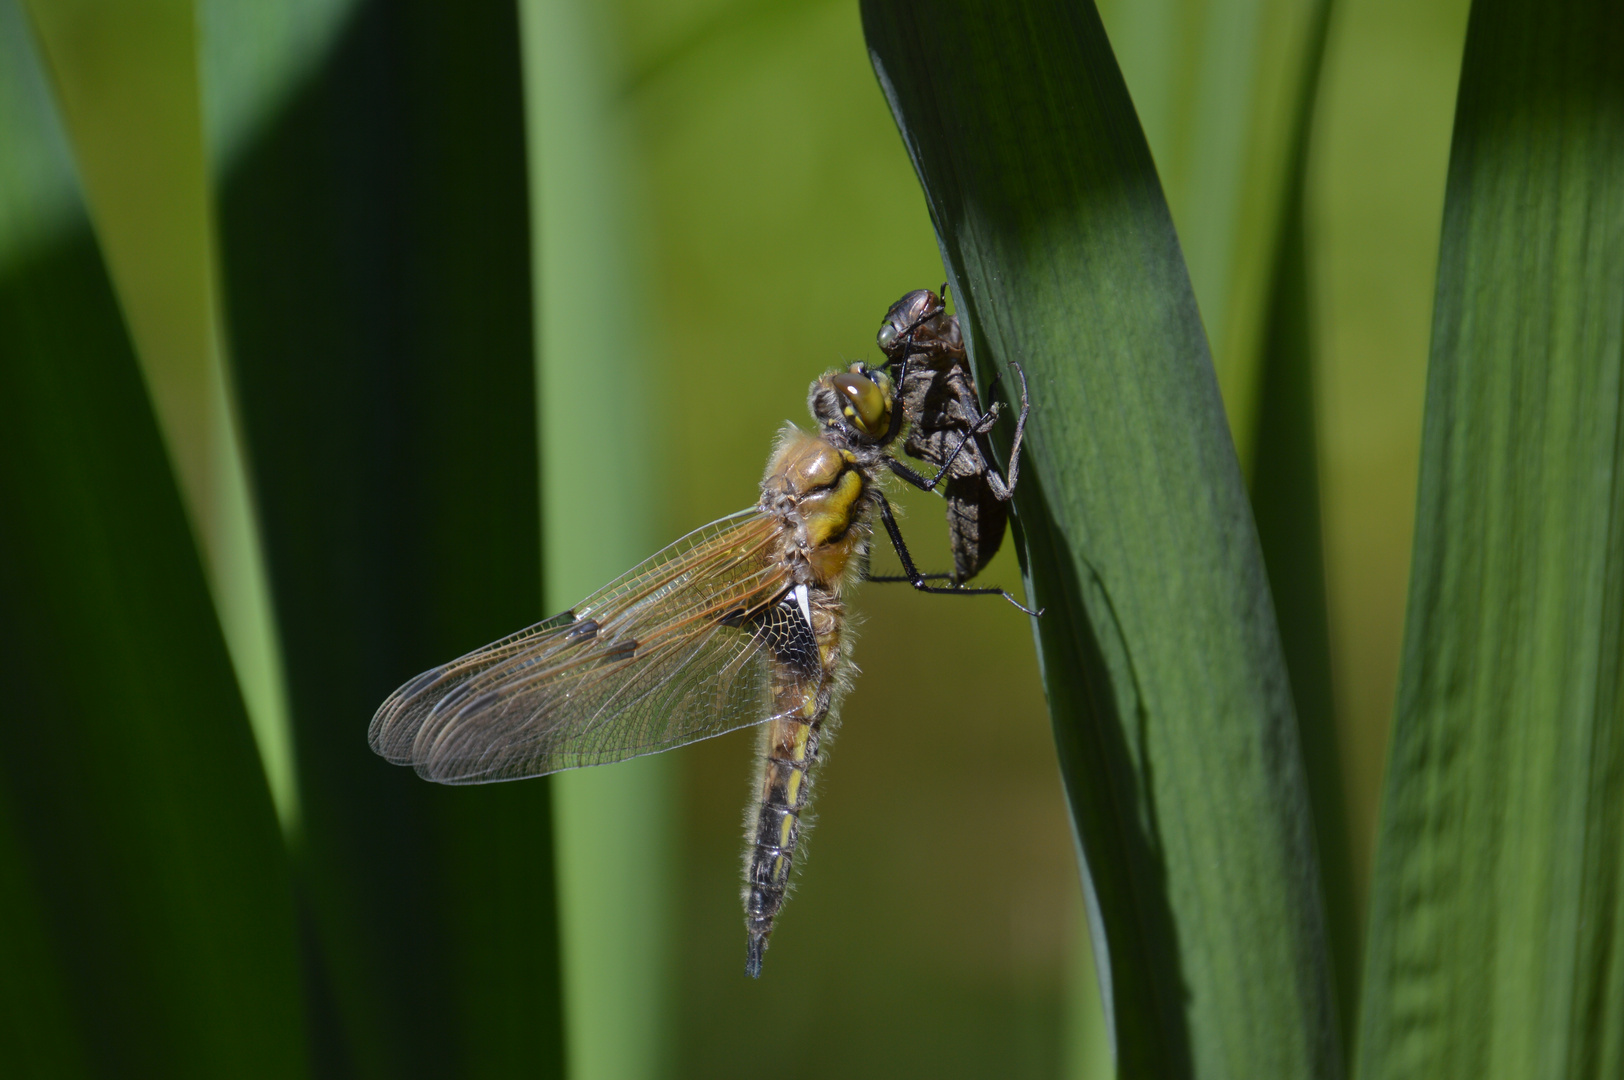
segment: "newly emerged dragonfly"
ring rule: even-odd
[[[984,439],[1000,415],[1001,405],[995,402],[983,412],[956,316],[946,313],[945,284],[940,295],[927,289],[911,291],[889,308],[876,339],[900,388],[901,409],[909,430],[904,447],[906,453],[941,470],[947,478],[944,490],[954,567],[950,580],[960,584],[982,571],[999,549],[1006,530],[1009,502],[1016,486],[1021,445],[1029,409],[1025,376],[1018,364],[1010,364],[1020,382],[1020,407],[1014,432],[1007,479],[994,469]]]
[[[854,669],[843,595],[866,563],[872,516],[877,511],[914,587],[927,592],[1005,595],[1000,589],[933,586],[914,567],[879,482],[883,467],[924,486],[931,483],[895,461],[888,448],[902,428],[890,376],[860,364],[815,381],[809,402],[821,428],[816,436],[786,424],[771,455],[757,505],[692,532],[565,612],[416,677],[387,698],[370,723],[369,740],[375,752],[433,782],[467,784],[519,779],[655,753],[746,726],[761,725],[757,791],[748,825],[744,892],[748,973],[756,977],[788,885],[816,767]]]

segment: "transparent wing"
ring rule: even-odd
[[[371,722],[368,738],[374,750],[394,763],[411,764],[425,779],[455,784],[517,779],[657,752],[770,719],[769,640],[758,619],[792,585],[782,564],[771,560],[778,525],[756,509],[722,518],[672,544],[566,612],[411,679],[384,702]]]

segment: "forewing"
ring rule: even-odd
[[[564,613],[416,677],[388,698],[372,721],[368,736],[375,751],[395,763],[410,764],[426,779],[453,784],[515,779],[654,753],[769,719],[769,638],[754,627],[753,618],[769,608],[791,584],[784,567],[774,558],[777,523],[753,509],[720,520],[679,540]]]

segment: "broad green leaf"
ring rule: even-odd
[[[1359,966],[1357,911],[1333,697],[1321,524],[1306,195],[1310,142],[1330,15],[1330,0],[1103,0],[1099,8],[1155,161],[1210,339],[1233,437],[1251,481],[1251,496],[1293,689],[1314,816],[1340,1017],[1348,1031],[1357,997]]]
[[[370,1075],[556,1075],[561,1057],[548,783],[436,787],[374,756],[365,742],[368,719],[386,694],[416,673],[540,618],[539,523],[523,106],[516,11],[509,4],[355,4],[304,80],[277,97],[233,153],[214,147],[225,321],[286,661],[300,783],[301,829],[295,872],[306,910],[317,1059],[324,1069]],[[289,67],[242,62],[237,0],[208,0],[201,9],[203,85],[212,138],[222,141],[236,74]],[[304,39],[292,32],[262,37],[267,49]]]
[[[170,466],[23,15],[14,0],[0,0],[0,400],[8,405],[0,472],[0,680],[4,681],[7,747],[0,763],[0,938],[5,941],[0,983],[7,1070],[18,1075],[298,1076],[306,1061],[292,892],[272,804]]]
[[[1365,1077],[1617,1077],[1624,1068],[1624,757],[1624,104],[1624,25],[1614,4],[1572,1],[1544,5],[1490,0],[1475,4],[1469,22],[1449,173],[1435,310],[1406,641],[1378,845],[1358,1056]]]
[[[1290,694],[1257,541],[1195,303],[1144,140],[1093,7],[1032,2],[997,6],[868,2],[862,8],[876,69],[919,173],[979,371],[1012,379],[1012,362],[1026,369],[1034,403],[1017,497],[1030,596],[1047,610],[1035,625],[1062,770],[1086,863],[1096,946],[1123,1076],[1338,1076],[1340,1067],[1308,805]]]
[[[648,291],[638,272],[640,230],[634,226],[630,119],[612,75],[602,11],[590,0],[524,0],[520,7],[523,36],[537,325],[546,609],[566,609],[670,540],[652,530],[649,352],[642,322]],[[575,1080],[631,1080],[662,1075],[672,1056],[668,1026],[677,901],[671,854],[677,843],[677,758],[664,754],[602,768],[570,771],[553,780],[569,1074]]]

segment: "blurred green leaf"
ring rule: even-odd
[[[524,54],[538,342],[546,608],[564,610],[674,538],[652,530],[655,456],[651,451],[650,345],[643,321],[649,290],[639,271],[643,231],[634,220],[635,167],[630,126],[604,39],[603,14],[591,0],[524,0],[520,5]],[[605,768],[573,770],[553,780],[569,1075],[575,1080],[638,1080],[667,1072],[673,1055],[668,1024],[678,899],[675,893],[677,755],[657,755]]]
[[[106,5],[93,0],[25,0],[67,128],[97,236],[135,348],[194,535],[284,831],[296,829],[297,809],[285,691],[259,537],[219,347],[213,260],[212,207],[208,196],[197,64],[197,30],[193,0],[155,0],[137,5]]]
[[[1201,311],[1232,430],[1244,467],[1253,461],[1261,365],[1283,217],[1299,155],[1299,116],[1305,67],[1313,67],[1322,35],[1324,4],[1321,0],[1102,0],[1098,7],[1154,159]]]
[[[1378,847],[1359,1046],[1360,1074],[1369,1077],[1617,1077],[1624,1067],[1624,645],[1624,65],[1624,25],[1615,5],[1570,0],[1552,5],[1479,0],[1469,23],[1450,166],[1437,289],[1406,643]]]
[[[1108,1080],[1117,1076],[1112,1055],[1112,1037],[1106,1026],[1097,970],[1088,934],[1080,934],[1074,949],[1072,983],[1068,1012],[1063,1021],[1063,1054],[1061,1075],[1069,1080]]]
[[[7,950],[0,968],[0,1042],[16,1075],[297,1076],[305,1070],[293,900],[271,800],[147,393],[79,193],[64,139],[23,16],[13,0],[0,0],[0,399],[10,404],[0,459],[0,677],[6,685],[7,751],[0,763],[0,910]]]
[[[1279,220],[1262,321],[1252,414],[1250,496],[1291,682],[1311,803],[1341,1030],[1352,1032],[1358,997],[1360,965],[1360,911],[1351,848],[1332,676],[1319,469],[1319,411],[1317,403],[1307,189],[1312,133],[1331,11],[1329,0],[1314,5],[1296,91],[1296,113],[1285,149],[1291,157],[1277,211]]]
[[[441,789],[375,757],[366,744],[367,721],[386,694],[416,673],[535,621],[540,612],[538,489],[522,82],[516,9],[510,4],[361,3],[354,6],[325,51],[301,65],[310,75],[279,96],[228,155],[222,124],[240,71],[290,70],[297,65],[226,63],[246,47],[226,31],[243,23],[235,0],[206,0],[201,12],[204,88],[215,146],[226,323],[285,654],[295,732],[302,820],[295,865],[309,925],[307,957],[317,1059],[323,1071],[419,1076],[557,1074],[562,1059],[548,783]],[[265,35],[267,49],[302,39],[291,33]]]
[[[1255,532],[1179,246],[1128,97],[1092,5],[868,3],[862,8],[875,66],[919,173],[982,376],[1023,364],[1034,402],[1018,504],[1031,597],[1048,611],[1035,625],[1060,759],[1087,867],[1097,954],[1105,974],[1120,1073],[1133,1076],[1338,1076],[1340,1068],[1307,799],[1290,694]]]

